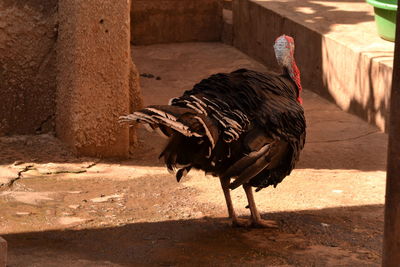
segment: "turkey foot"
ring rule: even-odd
[[[268,220],[260,219],[257,221],[253,221],[251,218],[250,226],[254,228],[271,228],[276,229],[278,228],[278,224],[277,222],[273,220]]]
[[[237,217],[233,219],[232,220],[232,226],[235,227],[248,227],[252,224],[251,223],[248,219],[237,218]]]
[[[249,219],[235,218],[237,219],[232,219],[231,222],[233,227],[242,228],[265,228],[276,229],[278,228],[278,224],[276,221],[272,220],[267,220],[261,219],[257,221],[253,221],[253,218]]]
[[[276,221],[270,220],[266,220],[262,219],[259,213],[255,204],[253,193],[251,186],[248,184],[244,184],[243,187],[247,197],[249,206],[251,213],[250,226],[256,228],[278,228],[278,225]]]

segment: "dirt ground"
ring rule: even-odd
[[[9,242],[9,266],[380,266],[383,225],[386,150],[387,136],[358,118],[341,111],[337,107],[309,91],[305,90],[303,97],[308,125],[307,143],[296,170],[276,188],[269,188],[254,194],[263,217],[277,220],[279,229],[258,229],[232,228],[228,222],[224,198],[217,179],[194,170],[178,184],[156,158],[165,140],[139,129],[139,144],[131,159],[123,161],[109,161],[87,158],[77,158],[52,135],[0,137],[0,235]],[[165,103],[211,73],[231,71],[240,67],[264,70],[263,66],[231,47],[218,43],[188,43],[184,44],[157,45],[133,48],[133,56],[141,75],[145,104]],[[239,214],[245,216],[249,215],[244,194],[240,188],[233,192],[234,203]]]

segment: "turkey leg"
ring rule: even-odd
[[[228,211],[229,217],[232,221],[232,225],[235,226],[239,227],[246,226],[248,225],[247,221],[242,219],[238,218],[233,207],[232,199],[231,198],[229,186],[230,184],[230,179],[224,179],[220,178],[221,186],[222,187],[225,198]]]
[[[244,184],[243,187],[247,197],[249,206],[251,213],[251,225],[252,227],[263,228],[278,228],[278,226],[276,222],[272,220],[266,220],[262,219],[257,209],[254,199],[252,188],[249,184]]]

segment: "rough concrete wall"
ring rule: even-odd
[[[222,21],[222,0],[132,0],[131,17],[132,43],[136,45],[142,45],[158,43],[180,42],[189,41],[218,41],[221,39]]]
[[[135,75],[130,56],[130,18],[129,14],[130,6],[130,1],[124,1],[104,0],[100,2],[93,0],[82,1],[78,0],[59,0],[59,36],[57,46],[58,73],[57,82],[57,109],[56,128],[57,136],[75,149],[78,154],[103,157],[127,157],[129,148],[129,131],[127,126],[122,126],[117,123],[118,116],[130,112],[130,91],[129,87],[130,79]]]
[[[57,36],[57,0],[26,0],[22,1],[10,0],[0,0],[0,97],[1,101],[0,110],[0,135],[17,134],[31,134],[37,132],[47,132],[53,129],[55,106],[56,75],[55,68],[55,44]]]
[[[140,83],[139,82],[140,80],[139,73],[135,64],[132,60],[130,64],[129,85],[129,98],[130,100],[129,113],[133,113],[133,112],[142,108],[143,106],[143,100]],[[132,149],[132,153],[134,147],[137,143],[137,141],[136,126],[129,128],[130,144],[130,148]]]

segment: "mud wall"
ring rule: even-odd
[[[56,44],[58,32],[58,16],[57,12],[58,0],[27,0],[23,1],[7,0],[0,0],[0,101],[0,135],[25,134],[31,134],[55,131],[56,95]],[[131,7],[131,32],[133,44],[144,44],[189,41],[217,41],[221,40],[222,20],[222,0],[133,0]]]
[[[72,147],[79,154],[100,157],[127,157],[129,150],[129,130],[127,125],[121,125],[117,122],[119,116],[127,114],[132,110],[130,98],[138,94],[131,91],[130,86],[135,86],[136,73],[131,59],[130,36],[130,1],[103,0],[99,5],[96,0],[59,0],[59,34],[57,44],[57,107],[56,130],[57,136]]]
[[[55,61],[55,46],[57,35],[57,0],[26,0],[22,1],[10,0],[0,0],[0,98],[1,102],[0,109],[0,135],[19,134],[28,134],[52,131],[54,126],[56,80]]]
[[[221,39],[222,21],[222,0],[132,0],[131,13],[131,43],[137,45],[141,45],[161,43],[196,41],[218,41]]]

